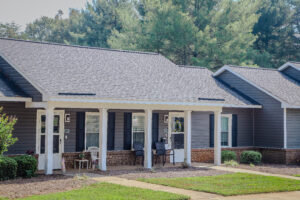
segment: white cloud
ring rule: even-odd
[[[69,8],[74,8],[79,9],[84,8],[87,1],[91,2],[93,0],[0,0],[0,23],[14,22],[20,25],[24,29],[27,24],[42,16],[54,17],[60,8],[64,13],[64,17],[67,17],[69,12]]]

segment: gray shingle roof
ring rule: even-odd
[[[0,52],[7,61],[13,64],[16,68],[36,85],[40,87],[45,93],[53,97],[59,96],[59,93],[94,93],[96,98],[161,101],[172,102],[221,103],[230,105],[243,106],[251,105],[251,103],[226,88],[212,77],[212,72],[205,68],[183,67],[179,67],[161,55],[153,53],[123,51],[104,49],[64,45],[3,39],[0,39]],[[224,102],[209,100],[198,100],[198,97],[212,99],[224,99]]]
[[[248,67],[234,66],[229,66],[230,69],[237,73],[244,78],[276,97],[283,102],[288,104],[292,106],[300,106],[300,85],[296,82],[289,78],[287,76],[275,69],[259,68]]]
[[[14,85],[7,80],[4,76],[0,74],[0,97],[28,97]]]

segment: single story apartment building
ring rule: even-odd
[[[106,49],[10,39],[1,39],[0,40],[0,105],[5,113],[16,116],[18,120],[13,135],[19,139],[6,154],[23,154],[32,149],[38,157],[40,170],[44,170],[48,174],[61,167],[62,156],[70,166],[79,153],[92,146],[99,146],[99,168],[106,171],[107,166],[132,164],[134,159],[132,151],[134,142],[144,143],[144,168],[152,168],[152,150],[156,141],[165,141],[167,149],[175,149],[175,162],[213,162],[218,166],[221,162],[221,149],[230,149],[239,153],[244,150],[251,149],[261,151],[265,162],[294,163],[300,158],[300,63],[294,62],[287,63],[278,69],[270,69],[233,66],[224,66],[215,73],[203,67],[179,66],[173,63],[162,55],[154,53]]]

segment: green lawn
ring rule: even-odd
[[[236,195],[250,194],[261,193],[274,192],[293,191],[300,190],[300,181],[291,179],[275,177],[250,174],[242,173],[235,173],[233,174],[229,174],[213,176],[200,177],[178,178],[161,178],[141,179],[138,180],[142,181],[157,184],[180,188],[198,191],[208,192],[213,193],[220,194],[225,196]]]
[[[300,177],[300,174],[296,174],[292,176],[299,177]]]
[[[132,187],[127,187],[119,185],[106,183],[98,183],[80,189],[64,192],[55,193],[51,194],[35,196],[28,197],[23,199],[30,200],[80,200],[138,200],[186,200],[190,198],[182,195],[173,194],[165,192],[154,191],[145,189],[141,189]]]

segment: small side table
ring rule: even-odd
[[[74,169],[76,169],[76,163],[78,163],[79,167],[78,165],[79,169],[79,173],[80,171],[83,167],[83,164],[86,163],[87,168],[86,166],[87,170],[89,165],[89,160],[85,159],[75,159],[74,162]]]

